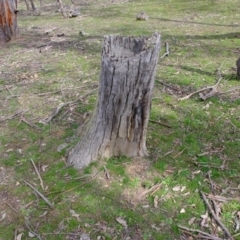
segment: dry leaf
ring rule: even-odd
[[[181,187],[180,191],[183,192],[186,188],[186,186],[182,186],[184,187]]]
[[[153,225],[150,226],[158,232],[159,230],[160,232],[160,228],[156,227],[154,223]]]
[[[23,233],[21,233],[17,235],[16,240],[21,240],[22,239]]]
[[[73,210],[71,209],[69,210],[72,216],[73,217],[77,218],[78,221],[79,219],[80,214],[78,214]]]
[[[180,191],[181,187],[182,186],[176,186],[171,189],[174,191]]]
[[[44,213],[39,216],[40,218],[46,216],[46,215],[48,212],[49,211],[45,211]]]
[[[189,225],[192,225],[194,222],[195,221],[196,217],[192,217],[188,222]]]
[[[180,211],[180,213],[185,213],[186,212],[184,208],[183,207]]]
[[[158,201],[159,197],[156,195],[154,198],[154,207],[157,208],[158,208]]]
[[[200,225],[202,226],[200,227],[208,227],[209,226],[208,223],[209,221],[208,212],[206,212],[205,215],[201,215],[202,220]]]
[[[3,212],[2,216],[0,220],[0,221],[4,220],[6,216],[7,216],[5,212]]]
[[[120,217],[119,217],[115,219],[117,220],[116,221],[120,224],[126,228],[128,228],[128,226],[125,220]]]
[[[31,232],[28,232],[28,236],[31,238],[34,238],[35,236],[36,235]]]
[[[48,166],[49,165],[42,165],[41,169],[42,169],[43,172],[45,172]]]

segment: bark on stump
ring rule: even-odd
[[[17,0],[0,0],[0,43],[4,43],[9,41],[17,36]]]
[[[156,33],[151,37],[132,37],[110,36],[105,36],[103,46],[98,105],[95,112],[83,134],[81,140],[69,154],[68,159],[69,163],[74,165],[77,168],[82,168],[99,158],[123,155],[128,156],[147,156],[146,139],[146,134],[149,117],[153,89],[156,70],[160,48],[160,34]]]

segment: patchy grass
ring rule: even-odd
[[[30,239],[29,231],[35,232],[43,239],[79,239],[85,233],[93,239],[170,239],[188,239],[189,233],[180,229],[178,225],[201,230],[224,239],[224,233],[218,229],[215,221],[206,215],[206,206],[198,191],[216,195],[215,204],[222,213],[219,218],[227,227],[236,240],[240,238],[234,227],[236,215],[240,209],[239,199],[240,117],[240,104],[239,89],[201,102],[197,94],[188,100],[178,101],[181,97],[202,88],[215,84],[218,79],[217,71],[219,67],[222,78],[219,88],[222,92],[239,87],[235,72],[235,62],[239,55],[240,34],[239,29],[240,23],[239,4],[238,0],[204,0],[200,1],[182,0],[95,1],[78,1],[82,15],[74,19],[64,19],[56,10],[55,3],[46,0],[41,17],[25,11],[24,3],[19,4],[19,24],[21,35],[16,41],[12,41],[0,50],[0,239]],[[83,124],[94,110],[98,92],[91,91],[97,87],[99,78],[102,40],[105,34],[134,35],[149,35],[158,30],[162,36],[162,45],[161,54],[165,53],[164,42],[168,41],[170,48],[170,55],[160,60],[158,66],[147,139],[149,155],[146,159],[131,159],[123,156],[99,161],[80,171],[66,166],[65,157],[70,149],[78,140],[78,126]],[[63,108],[51,122],[47,123],[48,118],[60,104],[72,101],[91,92],[92,93],[76,104],[71,104]],[[45,201],[23,182],[28,181],[55,206],[51,210]],[[139,11],[145,11],[149,16],[149,20],[145,22],[134,21]],[[44,186],[43,190],[32,162],[33,160],[41,176]],[[196,233],[192,233],[192,238],[201,239]]]

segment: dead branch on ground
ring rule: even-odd
[[[37,233],[31,229],[27,222],[25,222],[25,225],[28,229],[34,236],[35,237],[39,240],[43,240],[41,236],[39,236],[41,235]]]
[[[178,225],[179,228],[188,232],[195,232],[200,234],[201,235],[197,237],[202,238],[200,237],[204,238],[207,237],[207,239],[212,240],[223,240],[223,239],[212,235],[203,231],[196,229],[188,228],[184,226]]]
[[[151,197],[162,185],[162,182],[161,182],[157,184],[156,184],[149,189],[146,190],[141,193],[139,197],[139,200],[142,200],[146,198],[149,193],[151,193]]]
[[[13,114],[2,119],[0,119],[0,122],[4,122],[4,121],[12,119],[17,116],[26,112],[28,111],[26,110],[19,110],[17,111]]]
[[[166,52],[159,58],[162,59],[167,56],[169,56],[170,52],[169,54],[169,46],[168,42],[165,42],[165,46]]]
[[[224,92],[220,92],[218,89],[219,84],[222,79],[221,72],[220,73],[220,68],[217,69],[217,74],[218,80],[216,84],[215,85],[203,88],[191,93],[184,97],[178,99],[178,101],[186,100],[190,98],[194,95],[199,93],[200,98],[204,101],[209,98],[220,95],[226,94],[233,91],[240,90],[240,87],[231,89]],[[211,91],[203,95],[203,92],[207,91],[209,90]]]
[[[224,224],[223,224],[215,213],[208,201],[205,195],[201,190],[200,193],[209,211],[216,222],[222,229],[226,234],[230,240],[233,240],[233,238],[229,231]]]
[[[155,123],[161,125],[166,126],[164,127],[173,128],[171,126],[165,123],[163,123],[159,121],[155,121],[150,119],[149,122]]]
[[[37,129],[38,130],[42,130],[40,127],[35,124],[30,122],[23,117],[22,116],[21,121],[33,128]]]
[[[41,193],[34,187],[29,183],[27,181],[23,180],[24,183],[26,184],[36,192],[47,204],[51,209],[54,209],[54,207],[52,203]]]
[[[52,115],[42,122],[47,123],[48,123],[52,121],[59,113],[62,109],[63,107],[73,104],[78,103],[76,102],[81,101],[88,96],[92,94],[99,89],[97,88],[93,90],[80,97],[75,100],[67,102],[63,104],[59,105]]]
[[[36,173],[37,173],[37,175],[40,181],[40,185],[42,189],[43,190],[44,190],[44,186],[42,178],[33,160],[31,158],[31,161]]]
[[[104,171],[107,179],[110,179],[110,175],[108,170],[104,164]]]

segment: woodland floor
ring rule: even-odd
[[[104,0],[76,1],[75,8],[80,9],[81,15],[76,18],[65,19],[57,10],[56,3],[46,0],[41,15],[27,10],[22,0],[19,5],[19,38],[7,44],[0,49],[0,240],[23,240],[27,239],[58,240],[119,239],[130,240],[147,239],[182,240],[189,239],[240,239],[240,166],[240,82],[236,77],[236,61],[240,55],[240,4],[238,0],[164,0],[130,1]],[[109,34],[141,36],[149,36],[157,30],[162,36],[161,57],[165,52],[165,42],[169,44],[170,55],[159,60],[148,130],[147,146],[150,156],[144,159],[137,158],[131,159],[123,156],[99,161],[80,171],[71,167],[67,167],[66,153],[81,139],[77,131],[91,115],[95,108],[100,70],[102,39],[104,35]],[[220,79],[217,89],[220,93],[205,100],[201,99],[210,91],[203,91],[201,95],[195,94],[187,100],[180,99],[191,93],[209,86],[215,85]],[[136,21],[136,15],[143,10],[149,15],[149,21]],[[53,114],[59,106],[61,109],[55,117]],[[70,6],[70,1],[63,1]],[[210,210],[206,202],[210,203]]]

